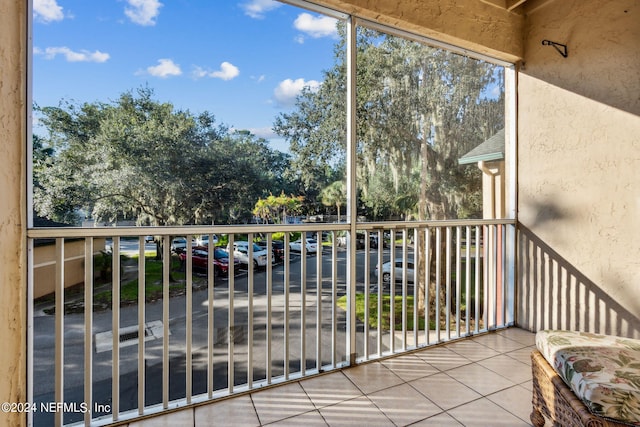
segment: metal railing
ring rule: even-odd
[[[51,279],[55,285],[54,294],[30,302],[29,371],[30,399],[40,410],[29,415],[33,425],[70,424],[103,425],[191,405],[450,340],[511,325],[514,317],[513,259],[515,234],[513,221],[479,220],[471,221],[402,222],[330,224],[165,227],[55,228],[29,229],[30,295],[41,285],[35,277]],[[227,274],[216,274],[214,250],[207,250],[206,269],[194,263],[193,236],[225,236],[229,249],[239,240],[263,241],[268,254],[265,267],[254,266],[254,245],[248,245],[247,266],[237,265],[229,258]],[[302,235],[317,240],[318,252],[310,252],[303,243],[298,253],[291,250],[292,236]],[[55,248],[55,262],[38,263],[41,239],[48,239]],[[73,265],[65,252],[70,242],[84,242],[82,261]],[[70,268],[84,269],[84,283],[65,288]],[[170,250],[173,236],[186,236],[186,247],[181,258]],[[35,274],[42,264],[53,269],[50,274]],[[146,244],[146,235],[156,236],[160,244]],[[282,239],[283,253],[272,242]],[[99,251],[106,243],[110,250]]]

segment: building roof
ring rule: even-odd
[[[33,221],[34,227],[72,227],[72,225],[58,222],[45,218],[39,216],[34,214]],[[34,239],[34,247],[46,246],[55,244],[56,239],[52,238],[45,238],[41,239]],[[64,240],[68,242],[71,241],[80,240],[79,238],[75,238],[71,239],[68,238]]]
[[[72,225],[58,222],[49,219],[35,215],[34,214],[33,221],[34,227],[72,227]]]
[[[460,165],[475,163],[481,161],[489,161],[504,160],[505,135],[504,128],[495,134],[469,152],[461,157],[458,161]]]

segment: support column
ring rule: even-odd
[[[0,323],[0,341],[3,347],[0,356],[0,402],[18,403],[27,401],[27,382],[26,377],[27,355],[27,294],[26,195],[26,183],[27,81],[27,1],[0,1],[0,73],[2,80],[0,87],[0,161],[0,239]],[[0,426],[22,426],[27,424],[27,415],[23,413],[10,413],[0,412]]]
[[[357,351],[356,346],[356,292],[355,288],[356,282],[355,268],[356,264],[356,236],[357,214],[356,153],[357,136],[356,129],[356,29],[357,25],[355,17],[348,17],[347,22],[346,46],[347,62],[347,151],[347,184],[347,217],[350,224],[350,229],[347,241],[347,297],[348,301],[347,308],[347,352],[350,364],[354,365]]]

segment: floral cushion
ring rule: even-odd
[[[640,427],[640,340],[580,332],[553,330],[543,330],[536,333],[536,344],[538,349],[563,380],[594,414]]]

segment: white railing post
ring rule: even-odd
[[[408,282],[408,238],[407,229],[403,227],[402,234],[402,246],[403,252],[402,263],[403,267],[402,280],[402,302],[401,306],[402,314],[401,324],[402,330],[402,350],[406,352],[407,346],[407,304]],[[395,301],[391,301],[392,310],[395,310]]]
[[[254,237],[254,233],[248,233],[248,258],[249,262],[248,267],[247,296],[247,362],[246,366],[247,372],[247,384],[249,389],[253,388],[253,350],[253,320],[254,314],[253,310],[254,286],[254,267],[258,268],[254,262],[254,254],[253,249]],[[269,247],[267,255],[267,265],[271,264],[270,251]]]
[[[192,314],[193,310],[193,257],[192,259],[193,250],[192,245],[193,235],[188,234],[186,237],[187,241],[186,248],[186,265],[185,290],[186,294],[185,303],[186,304],[185,311],[186,320],[185,331],[185,383],[186,391],[185,395],[187,404],[191,404],[193,386],[192,388],[192,330],[193,318]]]
[[[64,402],[64,308],[65,260],[65,242],[64,238],[57,238],[55,243],[56,259],[55,288],[55,384],[55,402]],[[57,411],[55,414],[55,421],[56,427],[63,426],[64,411]]]
[[[380,229],[378,232],[378,263],[377,292],[377,355],[381,356],[383,352],[382,345],[382,322],[383,300],[384,295],[383,288],[384,285],[383,276],[384,250],[384,230]]]
[[[89,409],[84,415],[84,422],[86,426],[90,425],[93,412],[93,395],[92,391],[93,375],[93,312],[93,237],[85,237],[84,260],[85,267],[84,282],[84,377],[84,402],[89,405]]]
[[[163,243],[163,265],[162,286],[163,290],[162,305],[163,344],[162,353],[162,407],[168,410],[169,400],[169,309],[170,291],[169,293],[170,279],[171,256],[170,249],[171,241],[170,236],[164,236]]]
[[[300,373],[304,376],[306,372],[306,293],[307,259],[306,261],[307,250],[306,246],[307,240],[306,233],[302,233],[300,240],[301,240],[300,255],[300,358]]]
[[[266,321],[265,344],[266,351],[265,366],[266,383],[271,385],[272,379],[272,335],[273,337],[272,328],[272,305],[273,283],[273,270],[272,263],[268,261],[266,272]],[[273,242],[271,233],[267,233],[267,246],[271,251]],[[271,252],[270,251],[268,255],[269,260],[271,256]]]
[[[112,418],[114,422],[119,419],[120,407],[120,348],[119,338],[120,324],[120,302],[121,276],[120,272],[121,268],[120,255],[120,237],[113,237],[112,267],[112,402],[111,406],[112,410]]]
[[[322,291],[323,279],[322,266],[323,256],[322,231],[317,231],[317,239],[318,245],[316,263],[316,369],[319,373],[322,369],[322,346],[323,342],[322,337]]]
[[[209,248],[207,256],[207,323],[208,327],[207,334],[207,394],[209,399],[213,398],[214,376],[214,355],[215,335],[214,298],[215,276],[215,249],[213,245],[213,235],[209,233]],[[231,270],[234,263],[234,255],[232,249],[228,253],[228,267],[227,274],[231,274]]]
[[[290,356],[290,342],[289,338],[290,332],[290,305],[290,255],[290,237],[288,233],[285,233],[284,240],[284,274],[284,316],[283,323],[284,328],[283,345],[284,379],[288,381],[290,372],[289,360]]]
[[[234,300],[235,286],[235,273],[233,264],[229,263],[229,268],[227,310],[228,308],[227,329],[227,383],[227,387],[229,394],[233,393],[234,387],[235,368],[234,365],[234,348],[235,326]],[[234,234],[232,233],[228,235],[229,253],[234,254]],[[249,258],[248,261],[248,268],[250,268],[253,260]]]
[[[146,294],[145,290],[146,286],[146,265],[145,242],[144,237],[140,236],[138,242],[139,247],[138,278],[138,415],[144,415],[145,397],[145,387],[146,383],[145,370],[145,316]]]

